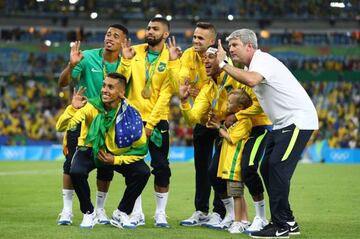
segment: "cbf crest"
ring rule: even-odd
[[[158,72],[164,72],[164,71],[166,68],[166,63],[162,62],[161,61],[158,67]]]

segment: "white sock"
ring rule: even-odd
[[[105,192],[97,191],[96,198],[96,209],[102,209],[104,208],[105,200],[106,202],[107,192]]]
[[[64,189],[62,190],[63,200],[63,211],[70,212],[72,212],[72,204],[73,200],[74,190],[68,189]]]
[[[256,215],[257,216],[263,219],[264,220],[266,220],[265,207],[265,200],[260,200],[262,201],[254,202],[255,207]]]
[[[156,202],[156,209],[155,214],[160,213],[165,213],[166,208],[167,204],[168,196],[168,192],[164,193],[155,192]]]
[[[225,207],[227,214],[227,215],[231,216],[232,220],[233,219],[235,218],[234,209],[234,200],[231,196],[230,198],[222,199],[221,199]]]
[[[139,195],[135,202],[133,209],[131,214],[143,213],[142,206],[142,200],[141,195]]]

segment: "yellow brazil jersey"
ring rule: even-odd
[[[179,91],[179,84],[183,83],[186,77],[189,77],[192,85],[199,89],[201,89],[203,85],[207,83],[208,81],[206,73],[204,61],[202,57],[197,53],[193,47],[192,47],[185,50],[180,59],[173,61],[169,61],[169,72],[171,85],[173,89],[173,92],[178,93]]]
[[[142,44],[133,46],[136,54],[131,60],[122,58],[120,67],[118,68],[118,72],[124,75],[128,81],[128,91],[127,98],[130,104],[140,112],[143,121],[147,122],[146,127],[152,129],[157,125],[160,120],[168,120],[169,112],[169,104],[172,91],[168,77],[168,69],[169,53],[165,45],[159,57],[154,64],[151,64],[148,69],[150,80],[151,78],[151,97],[148,99],[143,98],[141,93],[145,86],[146,82],[146,72],[147,62],[146,60],[148,48],[148,44]]]
[[[208,114],[211,108],[220,120],[224,120],[226,116],[227,112],[227,104],[228,94],[232,89],[236,89],[239,87],[239,83],[230,76],[223,71],[217,78],[216,83],[212,80],[205,84],[201,89],[198,96],[196,98],[192,107],[189,102],[179,105],[182,112],[187,123],[191,125],[198,123],[205,125],[208,119]]]
[[[80,135],[78,139],[78,146],[84,146],[91,147],[91,144],[85,145],[86,136],[93,120],[98,114],[98,111],[92,104],[88,103],[82,108],[77,110],[70,105],[66,108],[65,112],[61,115],[56,125],[56,131],[64,131],[68,129],[70,130],[75,127],[81,122],[81,130]],[[142,134],[140,138],[131,145],[131,146],[123,148],[118,148],[115,142],[115,121],[110,127],[105,137],[105,141],[107,149],[110,153],[114,155],[114,163],[119,165],[124,163],[127,164],[143,159],[146,155],[134,155],[120,156],[118,155],[128,151],[132,148],[141,146],[147,143],[147,139],[146,137],[145,130],[142,130]],[[118,107],[117,111],[120,109]]]
[[[227,130],[231,138],[231,142],[226,141],[228,140],[223,139],[220,155],[217,177],[219,177],[228,180],[237,181],[241,181],[241,166],[240,168],[241,163],[242,153],[246,142],[250,134],[252,126],[250,118],[246,116],[242,116],[241,118],[230,127]]]

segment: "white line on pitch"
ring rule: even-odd
[[[46,175],[56,173],[61,173],[61,170],[57,169],[58,170],[53,169],[55,170],[30,170],[16,171],[0,172],[0,176],[18,175]]]

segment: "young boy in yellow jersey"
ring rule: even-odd
[[[243,197],[244,193],[244,184],[241,178],[241,169],[240,164],[245,143],[249,136],[252,126],[250,117],[244,116],[233,124],[228,128],[222,125],[216,115],[211,112],[209,114],[209,120],[207,123],[207,127],[218,129],[220,137],[223,137],[220,153],[216,151],[213,161],[218,161],[217,178],[213,178],[213,181],[216,181],[216,189],[222,199],[234,197],[234,221],[228,229],[229,233],[241,233],[246,230],[249,226],[246,210],[246,205]],[[252,105],[251,97],[242,89],[237,89],[229,92],[227,108],[229,113],[235,113],[244,110]],[[232,213],[231,210],[227,213]]]
[[[79,92],[74,96],[72,105],[68,107],[57,123],[57,130],[61,131],[75,127],[80,122],[82,122],[80,135],[77,149],[73,157],[70,170],[70,174],[75,190],[80,202],[80,206],[81,210],[84,214],[83,220],[79,227],[86,228],[92,228],[97,222],[97,217],[90,199],[90,189],[87,180],[89,172],[96,168],[102,169],[110,171],[114,170],[120,173],[125,177],[126,183],[126,188],[122,199],[112,216],[111,224],[120,228],[132,228],[137,227],[130,223],[128,215],[131,213],[136,199],[141,193],[146,184],[150,174],[149,168],[143,160],[147,152],[146,136],[142,125],[142,121],[138,112],[129,106],[124,96],[126,80],[125,77],[117,73],[109,73],[104,81],[100,97],[91,98],[85,105]],[[130,121],[124,123],[124,119],[130,114],[133,115],[134,120]],[[132,132],[124,136],[123,131]]]

